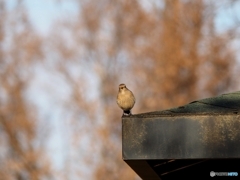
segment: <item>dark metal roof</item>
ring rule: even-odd
[[[239,91],[231,93],[220,95],[220,96],[208,98],[200,100],[194,101],[190,103],[183,106],[162,111],[157,111],[139,114],[137,114],[130,117],[143,118],[148,118],[154,116],[167,116],[167,115],[171,116],[191,114],[197,115],[198,114],[235,114],[239,112],[240,112],[240,91]]]
[[[123,160],[129,164],[143,179],[171,179],[173,175],[178,176],[181,174],[186,176],[190,171],[197,173],[200,169],[205,171],[209,174],[213,164],[218,162],[215,166],[215,171],[221,167],[225,167],[226,170],[231,167],[230,163],[237,161],[239,168],[240,148],[240,91],[232,93],[226,94],[212,98],[202,99],[180,107],[166,110],[133,115],[129,117],[122,117],[123,127]],[[231,171],[237,170],[234,165]]]

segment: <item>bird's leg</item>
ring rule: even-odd
[[[126,110],[128,111],[123,111],[123,116],[131,116],[132,115],[130,110]]]

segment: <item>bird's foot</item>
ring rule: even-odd
[[[125,116],[131,116],[133,114],[129,113],[125,113],[125,111],[122,116],[124,117]]]

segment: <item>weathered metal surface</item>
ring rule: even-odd
[[[147,118],[123,118],[123,159],[187,159],[210,158],[233,158],[237,157],[240,158],[240,115],[209,115],[200,115],[198,116],[183,116]]]

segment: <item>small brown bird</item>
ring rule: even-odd
[[[119,91],[117,97],[117,103],[119,107],[123,110],[123,116],[126,115],[131,115],[131,110],[133,107],[135,103],[135,98],[132,92],[127,88],[125,84],[120,84],[119,87]]]

